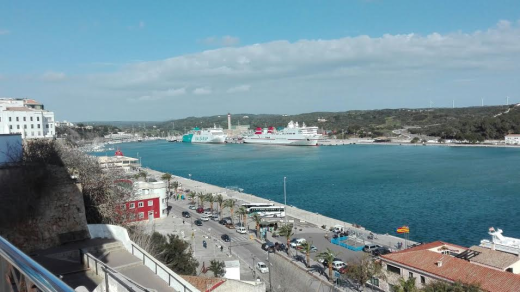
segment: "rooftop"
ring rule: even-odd
[[[453,282],[458,281],[465,283],[478,283],[483,290],[494,292],[505,292],[516,291],[520,285],[520,275],[510,273],[497,270],[468,262],[468,261],[440,253],[431,250],[438,249],[444,246],[456,246],[438,241],[394,253],[381,256],[384,261],[397,263],[403,266],[410,267],[439,277]],[[439,261],[443,265],[437,265]]]
[[[199,290],[202,291],[212,291],[226,281],[226,280],[222,278],[206,277],[197,276],[181,275],[182,279],[183,278]]]
[[[517,262],[520,261],[520,257],[516,255],[500,251],[490,249],[478,246],[474,246],[470,247],[470,251],[471,250],[479,252],[479,254],[470,259],[470,262],[473,262],[500,269],[505,269]]]
[[[7,106],[6,111],[29,111],[33,112],[31,111],[37,111],[31,108],[23,107],[8,107]]]

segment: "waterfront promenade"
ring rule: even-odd
[[[399,242],[404,247],[417,243],[409,240],[405,241],[403,238],[388,234],[380,234],[372,233],[376,236],[368,241],[367,237],[372,232],[360,226],[354,226],[353,224],[328,217],[318,213],[314,213],[291,206],[286,206],[286,214],[288,217],[288,222],[296,224],[294,226],[303,225],[307,226],[310,224],[315,225],[316,231],[321,230],[323,237],[326,235],[332,236],[328,228],[338,225],[343,226],[344,229],[355,233],[357,237],[364,241],[387,246],[395,250],[397,249]],[[239,205],[245,203],[271,203],[283,205],[281,203],[261,198],[251,194],[248,194],[225,188],[190,179],[179,176],[174,176],[171,181],[178,181],[184,189],[190,189],[191,191],[207,193],[222,194],[225,199],[236,199]],[[147,168],[144,170],[159,180],[164,173]],[[277,221],[284,222],[284,218],[276,219],[273,218],[268,221]]]

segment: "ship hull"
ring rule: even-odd
[[[225,143],[226,136],[218,136],[198,135],[189,134],[183,136],[183,142],[190,143],[212,144],[221,144]]]
[[[275,138],[265,138],[261,137],[257,136],[259,137],[252,137],[244,138],[244,143],[251,144],[273,145],[296,146],[317,146],[318,140],[318,139],[297,139]]]

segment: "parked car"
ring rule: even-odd
[[[373,256],[378,256],[387,254],[391,253],[391,250],[389,248],[385,247],[382,247],[375,249],[371,252]]]
[[[236,227],[236,232],[243,234],[246,234],[247,232],[246,228],[244,227]]]
[[[262,244],[261,248],[266,251],[273,252],[275,251],[275,243],[271,242],[267,242]]]
[[[258,262],[256,266],[256,270],[257,268],[261,273],[265,273],[269,272],[269,268],[267,266],[264,262]]]
[[[188,208],[191,210],[196,210],[197,208],[195,205],[191,204],[187,206],[189,207]]]
[[[318,262],[320,262],[324,265],[323,266],[327,268],[328,266],[328,261],[323,259],[319,259]],[[334,258],[333,262],[336,261],[342,261],[342,260],[338,258]]]
[[[221,237],[221,239],[225,242],[229,242],[231,241],[229,235],[225,234],[224,233]]]
[[[316,246],[312,245],[310,249],[310,252],[317,252],[317,250],[318,250]],[[303,244],[300,245],[295,248],[299,249],[303,249]]]
[[[223,219],[218,222],[218,223],[222,225],[226,225],[227,223],[227,221]]]
[[[296,248],[300,246],[304,243],[306,243],[306,240],[303,238],[299,238],[295,240],[296,241],[290,243],[290,244],[292,248]]]
[[[211,210],[205,210],[203,213],[206,215],[211,216],[212,214]]]
[[[366,252],[373,252],[371,251],[379,248],[382,246],[375,244],[367,244],[363,247],[363,251]]]
[[[203,214],[200,219],[200,220],[205,221],[209,221],[210,219],[208,215],[204,214]]]
[[[342,261],[333,261],[332,266],[333,269],[339,271],[341,269],[346,267],[347,265]]]
[[[200,219],[196,219],[198,220],[195,220],[194,224],[195,222],[195,225],[200,226],[204,225],[203,224],[201,220]]]
[[[182,213],[182,217],[186,218],[190,218],[191,216],[188,211],[183,211]]]
[[[219,219],[219,215],[216,213],[212,213],[214,214],[210,215],[210,218],[215,221]]]
[[[196,210],[197,213],[203,213],[204,211],[205,210],[201,207],[198,207]]]
[[[286,250],[286,246],[285,244],[276,242],[275,245],[275,249],[278,251],[284,251]]]

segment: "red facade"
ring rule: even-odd
[[[120,207],[126,214],[128,221],[141,221],[150,219],[149,215],[153,214],[153,218],[160,218],[161,214],[159,197],[154,197],[156,198],[142,199],[143,200],[130,201],[124,204]]]

